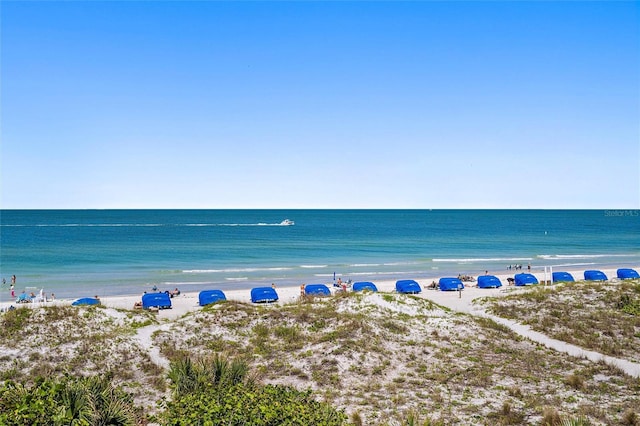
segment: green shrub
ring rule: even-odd
[[[327,404],[315,401],[310,391],[299,391],[289,387],[268,385],[264,386],[256,384],[248,374],[247,364],[241,361],[230,361],[217,357],[192,362],[188,357],[171,364],[169,375],[172,383],[173,399],[167,402],[165,409],[158,417],[159,424],[169,426],[212,425],[303,425],[320,424],[329,426],[346,424],[346,415]]]
[[[187,426],[197,424],[210,426],[219,425],[251,425],[255,426],[272,425],[343,425],[346,421],[346,415],[327,404],[315,401],[310,390],[302,392],[288,387],[269,385],[263,387],[239,383],[231,386],[215,387],[199,392],[183,395],[167,403],[167,408],[159,417],[160,425]]]
[[[53,380],[38,380],[34,385],[29,387],[11,381],[0,384],[0,424],[8,426],[29,425],[111,425],[132,426],[140,424],[143,418],[139,409],[134,406],[130,395],[113,385],[110,378],[106,376],[97,376],[85,378],[73,378],[69,376]]]

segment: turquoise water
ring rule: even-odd
[[[279,285],[298,285],[302,283],[331,283],[334,276],[355,280],[430,279],[455,274],[503,273],[509,264],[531,264],[534,271],[546,265],[563,266],[573,269],[636,267],[640,266],[640,216],[636,210],[354,210],[2,210],[0,220],[0,275],[9,281],[10,275],[17,275],[16,291],[26,287],[44,288],[60,297],[95,295],[139,294],[154,285],[164,289],[179,287],[184,291],[197,291],[210,288],[241,289],[275,282]],[[279,225],[286,217],[296,222],[294,226]]]

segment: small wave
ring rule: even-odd
[[[440,262],[461,263],[489,262],[502,261],[500,262],[517,261],[529,261],[534,259],[526,256],[526,258],[458,258],[448,259],[441,258],[439,259],[434,257],[433,262]]]
[[[300,265],[300,268],[311,269],[319,269],[328,267],[328,265]]]
[[[559,267],[568,267],[581,266],[585,266],[596,265],[596,263],[594,262],[584,262],[580,263],[569,263],[563,264],[553,265],[554,268]]]
[[[353,267],[372,267],[381,266],[381,264],[372,263],[374,264],[372,264],[363,263],[359,264],[352,264],[348,266]]]
[[[536,257],[541,259],[550,260],[575,259],[594,259],[598,258],[619,257],[634,257],[638,255],[632,254],[580,254],[568,255],[558,254],[556,255],[537,255]]]
[[[230,281],[244,281],[248,280],[248,277],[226,277],[225,280]]]
[[[215,273],[232,273],[249,272],[272,271],[281,271],[290,270],[293,268],[287,267],[272,267],[268,268],[238,268],[216,269],[201,269],[187,270],[183,270],[182,273],[192,274]]]

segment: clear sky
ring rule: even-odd
[[[216,2],[122,1],[98,2],[1,2],[1,208],[640,208],[640,2]]]

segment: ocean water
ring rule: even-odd
[[[163,290],[177,287],[184,291],[211,289],[239,289],[274,283],[281,286],[305,283],[331,283],[335,277],[357,281],[373,281],[406,279],[427,280],[459,274],[503,273],[513,264],[531,265],[534,273],[549,265],[571,269],[598,269],[640,266],[640,215],[637,210],[2,210],[0,218],[0,275],[9,282],[12,274],[17,276],[16,292],[26,288],[42,288],[61,297],[140,294],[155,285]],[[8,283],[0,290],[0,301],[8,300]],[[287,218],[296,222],[293,226],[280,225]]]

